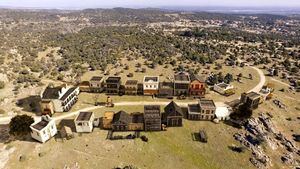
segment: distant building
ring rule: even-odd
[[[232,85],[222,82],[223,83],[219,83],[214,85],[214,91],[218,92],[219,94],[226,95],[226,93],[230,93],[230,91],[234,90],[234,87]]]
[[[121,84],[121,77],[108,77],[106,80],[105,87],[106,85],[106,93],[109,94],[119,94],[119,92]]]
[[[251,109],[255,109],[258,108],[259,102],[260,104],[261,95],[255,92],[250,92],[248,93],[242,93],[241,98],[241,103],[245,105],[246,105],[247,108],[253,110]]]
[[[173,83],[171,82],[160,82],[159,84],[159,88],[158,97],[163,97],[167,98],[169,97],[173,97],[174,87]]]
[[[104,126],[101,126],[105,129],[112,129],[112,123],[114,115],[114,112],[105,112],[102,121],[103,119],[102,125]]]
[[[159,86],[159,76],[145,76],[143,81],[143,85],[144,95],[156,95],[158,94]]]
[[[172,100],[164,109],[164,114],[162,115],[162,119],[163,123],[167,125],[169,127],[182,126],[183,116],[183,112],[180,106],[179,106],[173,101]]]
[[[137,95],[138,89],[138,81],[136,80],[127,80],[125,84],[125,94],[128,95]]]
[[[101,93],[104,89],[104,78],[99,76],[93,76],[90,80],[89,82],[90,86],[90,91],[96,93]]]
[[[89,81],[83,81],[78,84],[78,85],[80,92],[91,92],[90,83]]]
[[[190,86],[190,91],[189,91],[191,96],[196,96],[203,97],[205,95],[206,91],[206,81],[205,83],[206,79],[201,76],[195,74],[191,74],[190,77],[191,81]]]
[[[174,75],[174,94],[175,96],[179,96],[183,95],[185,96],[189,95],[190,78],[188,73],[184,72],[181,72]]]
[[[156,105],[147,105],[145,106],[144,107],[144,115],[145,131],[160,131],[161,129],[161,119],[160,106]]]
[[[213,100],[208,100],[203,99],[199,100],[198,104],[189,104],[188,107],[188,119],[191,120],[213,120],[215,116],[216,107]]]
[[[41,95],[42,100],[41,101],[40,106],[41,104],[41,110],[43,115],[49,114],[51,116],[53,113],[58,112],[65,112],[70,110],[73,105],[77,102],[79,93],[79,87],[69,87],[65,85],[61,85],[63,86],[56,87],[52,87],[48,86]]]
[[[51,119],[49,115],[45,115],[47,116],[42,116],[40,121],[34,123],[30,126],[31,130],[31,137],[36,140],[41,142],[44,143],[57,134],[57,130],[55,122],[53,119]]]
[[[78,116],[76,117],[74,121],[76,130],[76,132],[80,133],[85,132],[92,132],[93,128],[94,117],[94,113],[92,112],[80,112]]]

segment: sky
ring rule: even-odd
[[[300,7],[300,0],[0,0],[0,6],[11,7],[27,7],[42,8],[100,8],[123,7],[153,7],[174,6],[225,6],[234,7],[238,6],[249,7]]]

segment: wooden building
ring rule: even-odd
[[[103,92],[104,88],[104,78],[99,76],[93,76],[90,80],[89,82],[90,86],[90,92],[99,93]]]
[[[174,75],[174,95],[176,96],[180,96],[184,95],[185,96],[189,95],[190,78],[189,74],[185,72],[180,72]]]
[[[120,87],[121,85],[121,77],[108,77],[106,80],[105,84],[106,88],[106,93],[109,94],[119,94]]]
[[[189,104],[188,107],[188,119],[191,120],[213,120],[215,116],[216,108],[215,104],[214,104],[213,100],[209,100],[203,99],[204,100],[199,100],[198,104]]]
[[[144,115],[145,131],[160,131],[161,129],[161,119],[160,106],[158,105],[147,105],[145,106],[144,107]]]
[[[191,81],[190,86],[190,91],[189,89],[190,96],[195,96],[204,97],[204,96],[206,92],[206,84],[205,80],[206,81],[204,77],[197,75],[193,73],[190,76]]]
[[[128,95],[137,95],[138,89],[138,81],[136,80],[127,80],[125,84],[125,94]]]
[[[112,123],[112,130],[115,131],[128,131],[128,126],[131,120],[130,117],[131,116],[124,111],[120,111],[115,114],[114,115]]]
[[[245,105],[246,105],[247,108],[252,110],[258,108],[259,102],[260,104],[261,95],[255,92],[250,92],[248,93],[242,93],[241,98],[241,103]]]
[[[78,84],[78,85],[80,92],[91,92],[90,87],[90,82],[88,81],[83,81]]]
[[[174,86],[172,82],[160,82],[159,84],[159,88],[158,97],[164,98],[168,98],[173,97],[174,87]]]
[[[131,115],[130,113],[131,120],[130,118],[130,123],[128,125],[128,130],[133,131],[143,131],[144,129],[144,114],[142,113],[132,113]]]
[[[103,119],[102,124],[103,129],[112,129],[112,123],[114,115],[114,112],[105,112],[102,121]]]
[[[162,115],[162,123],[166,124],[167,128],[168,127],[182,126],[183,116],[183,112],[181,107],[177,105],[174,101],[171,101],[164,109],[164,113]]]
[[[144,95],[156,95],[158,94],[159,86],[159,76],[145,76],[143,81],[143,85]]]
[[[135,113],[129,114],[124,111],[119,111],[118,113],[114,114],[112,124],[112,130],[115,131],[140,131],[144,130],[144,117],[142,113]]]

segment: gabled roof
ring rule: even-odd
[[[197,74],[192,73],[191,75],[190,73],[190,77],[191,81],[195,81],[196,80],[200,82],[205,83],[206,79],[202,76],[200,76]]]
[[[171,115],[176,116],[183,116],[183,112],[180,106],[179,106],[173,101],[169,103],[164,109],[167,116],[173,116]]]
[[[113,122],[111,123],[120,123],[127,124],[131,122],[131,116],[124,111],[120,111],[116,113],[113,118]]]

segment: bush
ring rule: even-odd
[[[9,134],[16,136],[22,136],[26,135],[31,132],[30,126],[33,122],[34,124],[34,120],[31,116],[25,115],[18,115],[14,117],[13,117],[10,122],[9,125]]]
[[[2,89],[6,86],[5,85],[4,81],[0,81],[0,89]]]

